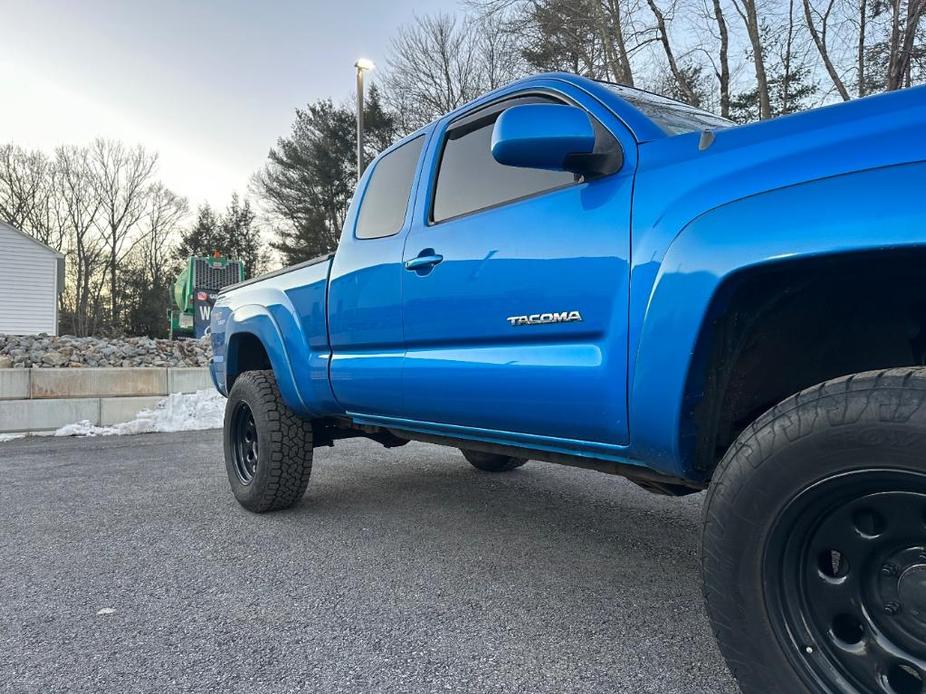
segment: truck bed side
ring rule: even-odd
[[[326,311],[327,287],[332,255],[329,255],[280,272],[269,274],[228,288],[220,294],[212,313],[212,329],[213,356],[210,369],[217,388],[226,396],[240,372],[252,369],[273,368],[283,399],[295,411],[305,416],[316,416],[336,408],[328,380],[329,347]]]

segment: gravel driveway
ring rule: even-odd
[[[218,432],[87,439],[30,439],[0,444],[0,692],[523,692],[732,693],[736,690],[714,644],[702,606],[697,565],[700,495],[679,500],[653,496],[618,478],[539,462],[503,475],[479,474],[454,450],[416,443],[389,451],[364,440],[349,440],[318,452],[308,495],[295,509],[260,517],[240,509],[227,487]]]

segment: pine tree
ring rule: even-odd
[[[354,180],[353,116],[349,110],[335,107],[331,100],[320,100],[296,111],[296,118],[289,136],[280,138],[269,154],[268,163],[254,176],[254,186],[277,221],[277,239],[273,245],[288,263],[298,262],[332,250],[336,245],[345,211],[352,192]]]
[[[231,251],[221,233],[219,222],[212,208],[207,204],[203,204],[198,210],[197,219],[193,226],[183,233],[174,255],[182,261],[191,256],[210,256],[216,251],[227,255]]]
[[[262,240],[260,228],[256,224],[256,216],[247,198],[242,203],[237,193],[233,193],[229,205],[220,218],[207,203],[199,208],[196,223],[183,234],[174,256],[182,261],[191,256],[210,256],[217,252],[224,256],[240,260],[244,263],[246,275],[251,277],[264,271],[269,260],[269,253]]]
[[[708,108],[711,100],[711,84],[704,67],[692,62],[686,62],[678,66],[689,88],[696,98],[696,102],[691,105]],[[657,75],[652,90],[659,94],[687,103],[691,103],[691,97],[681,87],[677,78],[665,66]]]
[[[225,247],[229,249],[229,255],[244,263],[245,272],[247,277],[252,277],[264,271],[269,259],[269,254],[261,238],[260,228],[255,223],[255,214],[251,208],[250,201],[246,199],[241,203],[236,192],[232,197],[229,205],[218,225],[218,231]]]
[[[293,264],[330,252],[336,247],[356,182],[356,126],[354,113],[349,108],[336,106],[329,100],[321,100],[308,105],[305,110],[298,109],[290,135],[279,139],[276,147],[270,151],[268,164],[254,176],[254,186],[275,218],[275,240],[272,245],[282,256],[285,264]],[[373,84],[365,103],[365,155],[368,162],[395,139],[396,119],[384,109],[379,90]]]
[[[364,103],[364,129],[365,161],[370,162],[380,152],[392,144],[397,136],[397,124],[395,115],[387,111],[383,102],[381,93],[378,87],[374,82],[371,86]]]
[[[784,31],[775,32],[767,25],[762,26],[762,45],[766,47],[765,60],[769,93],[770,117],[786,115],[810,108],[813,97],[818,93],[818,86],[815,82],[811,65],[807,55],[806,46],[801,47],[796,43],[793,23],[786,26]],[[738,122],[752,122],[760,119],[759,93],[757,86],[734,95],[731,101],[731,117]]]

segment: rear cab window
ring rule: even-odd
[[[355,229],[355,237],[359,239],[374,239],[396,235],[403,227],[405,220],[412,187],[425,138],[421,135],[390,151],[374,162],[374,169],[363,193]]]

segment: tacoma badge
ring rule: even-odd
[[[534,325],[556,323],[579,322],[583,320],[580,311],[569,311],[545,313],[517,316],[510,316],[506,319],[511,326]]]

